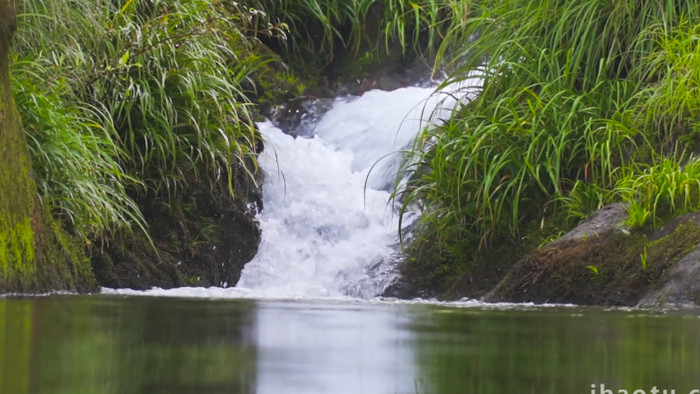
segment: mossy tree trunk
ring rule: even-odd
[[[89,264],[81,251],[59,227],[39,201],[36,185],[32,176],[30,153],[14,102],[9,80],[9,55],[12,37],[16,24],[13,0],[0,0],[0,293],[13,292],[40,292],[56,290],[92,290],[96,285]]]

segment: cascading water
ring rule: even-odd
[[[296,138],[284,133],[269,122],[258,124],[265,139],[265,151],[259,156],[259,163],[265,174],[263,210],[258,217],[262,232],[262,239],[257,256],[246,265],[236,288],[180,288],[165,290],[156,288],[143,292],[124,289],[117,290],[103,289],[105,293],[218,298],[297,298],[356,297],[367,298],[379,295],[396,279],[398,232],[398,215],[391,203],[390,196],[403,157],[401,151],[411,146],[418,133],[430,123],[449,118],[453,106],[476,96],[480,82],[477,77],[447,86],[445,90],[437,91],[433,88],[408,87],[390,91],[372,90],[359,97],[337,98],[325,114],[313,113],[295,130]],[[419,215],[415,213],[404,217],[403,225],[410,225]]]
[[[267,175],[264,186],[264,210],[259,216],[262,238],[258,254],[244,269],[237,287],[272,297],[320,297],[347,295],[366,297],[381,294],[393,279],[398,226],[398,217],[390,203],[390,194],[402,157],[398,152],[409,146],[437,108],[446,112],[455,104],[452,96],[436,94],[433,88],[408,87],[389,92],[375,90],[358,97],[336,99],[331,109],[320,118],[309,138],[293,137],[284,133],[268,122],[259,124],[267,145],[259,159],[261,167]]]

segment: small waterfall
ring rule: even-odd
[[[266,174],[264,186],[264,209],[259,215],[262,237],[258,255],[244,269],[236,288],[272,297],[329,297],[346,295],[364,297],[371,297],[382,293],[394,278],[394,256],[397,242],[398,216],[389,202],[391,190],[402,158],[398,151],[409,147],[436,109],[449,112],[455,101],[451,95],[435,94],[433,88],[408,87],[389,92],[376,90],[370,91],[359,97],[338,98],[315,125],[305,125],[312,131],[295,138],[284,133],[268,122],[259,124],[267,145],[258,161]]]

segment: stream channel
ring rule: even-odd
[[[315,103],[324,110],[311,113],[290,136],[267,122],[259,124],[267,143],[259,163],[265,172],[264,207],[259,216],[263,237],[257,257],[246,266],[238,283],[212,288],[153,289],[145,292],[104,288],[101,295],[56,295],[0,298],[0,394],[48,393],[310,393],[481,393],[700,394],[700,320],[697,310],[648,311],[614,308],[610,309],[560,305],[486,304],[471,300],[447,303],[428,300],[403,301],[378,297],[395,278],[398,216],[389,198],[402,157],[398,152],[408,148],[430,114],[436,123],[469,94],[434,94],[434,88],[410,87],[388,92],[373,90],[362,95]],[[418,214],[408,214],[408,225]]]

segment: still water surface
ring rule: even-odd
[[[653,387],[686,394],[700,385],[700,319],[695,313],[657,313],[572,307],[507,307],[356,301],[215,300],[178,298],[103,296],[55,296],[28,298],[0,298],[0,394],[44,393],[382,393],[586,393],[600,393],[600,387],[650,392]]]

